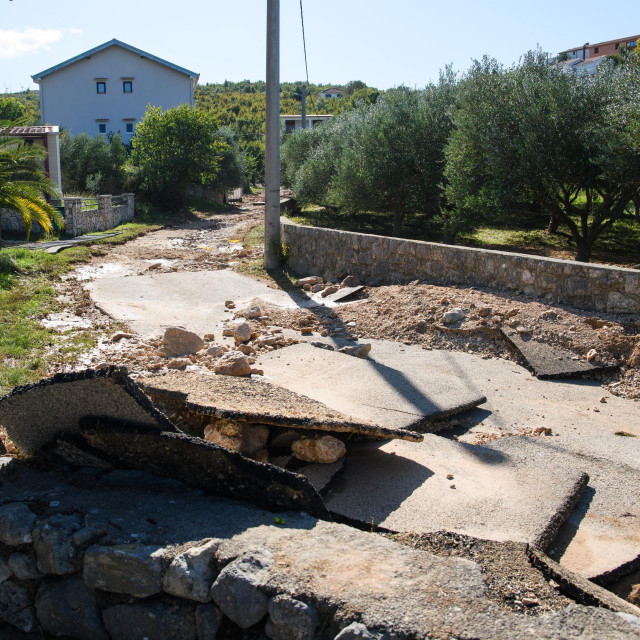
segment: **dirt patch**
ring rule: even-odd
[[[439,532],[431,534],[422,534],[412,533],[389,535],[387,537],[412,548],[423,550],[439,556],[464,558],[475,562],[480,566],[486,585],[488,598],[506,610],[531,615],[538,615],[563,609],[574,602],[559,593],[555,587],[547,581],[541,572],[531,566],[527,553],[527,545],[520,543],[487,541],[447,532]]]

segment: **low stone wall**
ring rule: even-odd
[[[97,195],[98,205],[97,209],[83,209],[83,198],[65,198],[64,203],[65,235],[75,237],[88,233],[102,231],[113,228],[118,225],[132,220],[134,216],[134,194],[125,194],[116,197],[117,205],[111,195]],[[2,232],[13,234],[25,234],[26,230],[21,216],[16,212],[3,209],[0,213],[0,237]],[[43,234],[43,228],[35,221],[31,229],[31,236],[36,238]]]
[[[287,248],[288,264],[297,275],[321,275],[327,281],[349,274],[357,276],[361,281],[373,284],[401,284],[417,279],[432,283],[487,287],[567,304],[580,309],[622,313],[640,313],[640,271],[564,260],[550,259],[514,253],[478,249],[296,225],[283,218],[282,223],[283,241]]]
[[[124,194],[118,198],[122,204],[114,204],[112,195],[103,195],[97,196],[98,204],[98,209],[82,210],[82,198],[65,198],[65,234],[72,237],[76,237],[84,234],[111,229],[125,222],[133,220],[134,216],[134,194]]]

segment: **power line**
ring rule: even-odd
[[[305,66],[307,86],[309,85],[308,65],[307,60],[306,40],[305,33],[304,21],[303,10],[302,0],[300,0],[300,4],[301,22],[302,26],[303,46],[304,50]]]

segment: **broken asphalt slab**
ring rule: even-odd
[[[564,468],[551,450],[531,463],[526,458],[533,445],[528,438],[511,439],[518,456],[503,452],[495,447],[466,445],[428,433],[422,443],[389,442],[384,444],[362,442],[350,444],[345,471],[325,499],[326,506],[335,516],[364,525],[374,525],[390,531],[423,533],[444,530],[491,540],[525,542],[542,549],[547,547],[579,499],[589,479],[583,472]]]
[[[0,399],[0,421],[10,438],[23,454],[34,456],[42,453],[48,457],[79,465],[124,467],[150,471],[200,487],[213,494],[242,499],[277,509],[301,509],[317,515],[326,514],[321,499],[306,478],[271,465],[265,465],[198,438],[191,438],[179,430],[156,408],[122,368],[108,368],[100,371],[88,370],[71,374],[60,374],[36,384],[15,389],[11,394]]]
[[[359,285],[360,286],[344,287],[340,288],[338,291],[325,297],[324,300],[332,303],[345,302],[350,300],[357,296],[361,292],[365,289],[365,286]]]
[[[600,458],[572,453],[557,445],[555,438],[532,439],[532,445],[527,452],[527,461],[533,463],[551,452],[564,469],[585,470],[589,476],[589,483],[580,500],[560,529],[547,552],[563,566],[600,584],[609,585],[640,566],[640,472],[625,465],[615,465]],[[505,438],[492,444],[495,449],[512,456],[520,455],[514,443],[518,438]]]
[[[253,585],[268,597],[283,593],[314,606],[325,624],[320,638],[331,638],[355,620],[381,636],[411,639],[434,637],[521,640],[566,638],[570,640],[626,640],[638,634],[637,608],[612,596],[612,610],[579,605],[556,593],[544,576],[517,554],[512,563],[522,568],[511,579],[527,590],[535,583],[535,596],[548,607],[542,615],[532,616],[514,612],[493,598],[486,585],[487,575],[474,560],[436,555],[427,551],[409,548],[375,534],[358,531],[343,525],[318,521],[308,515],[293,513],[277,514],[229,500],[215,499],[183,491],[155,491],[133,487],[114,488],[103,481],[110,474],[99,475],[89,487],[83,473],[45,473],[13,460],[11,473],[3,477],[2,504],[17,502],[35,506],[41,519],[60,513],[78,513],[84,520],[84,526],[105,532],[99,544],[106,547],[131,543],[131,532],[139,544],[160,546],[167,562],[182,548],[213,539],[219,543],[216,553],[220,568],[258,555],[266,560],[261,571],[251,574]],[[521,584],[520,575],[537,577]],[[625,612],[625,618],[613,611]]]
[[[27,455],[35,455],[59,433],[78,433],[81,418],[88,415],[101,416],[148,425],[159,431],[179,431],[162,413],[158,411],[130,378],[124,368],[109,367],[99,370],[86,370],[74,373],[59,374],[31,385],[16,388],[9,394],[0,399],[0,424],[4,426],[9,437],[21,452]]]
[[[223,322],[232,318],[225,306],[225,300],[233,300],[238,308],[248,305],[255,297],[283,308],[316,307],[318,303],[305,296],[299,297],[268,286],[261,282],[228,270],[163,273],[135,276],[104,277],[85,284],[96,305],[111,317],[128,323],[131,328],[145,338],[156,336],[170,326],[181,326],[200,335],[220,330]]]
[[[186,409],[196,414],[218,418],[265,424],[278,427],[322,431],[347,434],[356,434],[377,439],[399,438],[418,442],[422,440],[422,435],[408,431],[382,427],[378,425],[357,421],[317,401],[274,384],[260,380],[186,372],[170,372],[165,375],[153,376],[137,381],[144,391],[156,402],[173,410]]]
[[[502,328],[501,333],[510,345],[518,351],[524,359],[528,367],[538,379],[572,378],[595,373],[614,370],[617,366],[597,364],[578,359],[572,352],[527,338],[523,337],[514,330]]]
[[[355,419],[393,429],[427,429],[430,421],[475,407],[486,401],[484,395],[471,387],[457,372],[451,372],[430,364],[429,354],[421,349],[411,350],[398,343],[376,341],[368,358],[363,359],[319,348],[303,343],[280,349],[258,357],[267,379],[296,393],[303,394]]]

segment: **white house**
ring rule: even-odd
[[[291,133],[300,130],[302,127],[302,116],[298,114],[289,114],[285,115],[281,115],[281,124],[284,130],[284,133]],[[333,117],[332,115],[318,114],[306,115],[307,121],[306,128],[311,128],[329,120]]]
[[[166,109],[183,104],[193,105],[199,74],[169,62],[118,40],[114,39],[32,76],[33,80],[40,85],[40,103],[42,123],[54,123],[74,134],[86,133],[92,136],[100,134],[120,133],[125,143],[129,141],[135,132],[136,123],[140,121],[148,105],[156,106]]]
[[[329,99],[333,99],[343,97],[344,93],[340,88],[331,87],[326,89],[321,92],[322,97]]]

